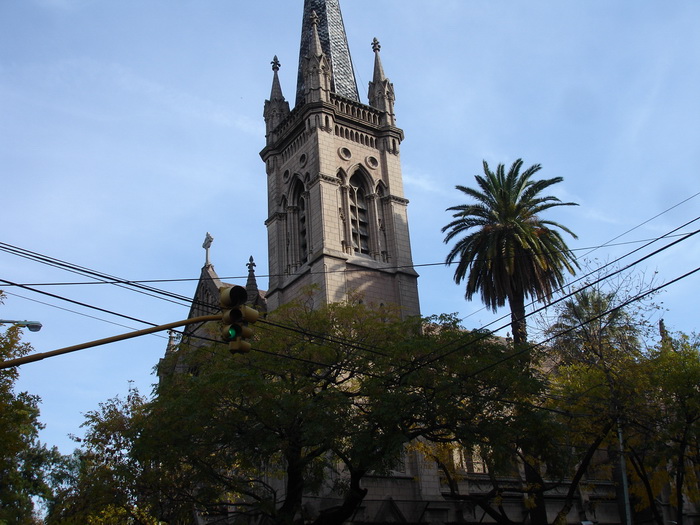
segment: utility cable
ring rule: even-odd
[[[53,294],[52,294],[31,288],[25,285],[19,285],[10,281],[2,280],[0,278],[0,281],[4,282],[8,284],[22,287],[26,289],[47,295],[56,298],[68,301],[78,305],[83,306],[101,311],[129,319],[148,324],[155,326],[155,324],[128,316],[122,315],[115,312],[72,300]],[[686,239],[695,233],[687,235],[683,238],[645,257],[646,258],[650,257],[662,250],[667,248],[673,245]],[[445,356],[456,351],[466,348],[470,345],[475,344],[478,340],[474,341],[471,341],[467,344],[450,351],[448,353],[444,354]],[[616,273],[625,269],[645,259],[643,258],[633,263],[625,268],[601,278],[598,282],[602,280],[610,277]],[[359,344],[354,346],[365,351],[373,351],[379,355],[383,355],[382,353],[376,350],[365,347],[359,347]],[[333,343],[337,343],[342,342],[337,339],[334,341],[329,339],[322,334],[317,334],[318,339],[324,339],[328,340]],[[535,311],[527,315],[532,315],[545,308],[551,306],[551,304],[540,309]],[[435,361],[438,358],[433,358],[433,359],[424,364],[428,364]],[[343,344],[354,344],[348,341],[344,341]],[[564,296],[556,301],[557,302],[567,297],[568,296]],[[507,327],[509,325],[505,325],[499,329]],[[482,337],[488,337],[486,334]],[[451,346],[451,344],[446,346]]]
[[[646,224],[661,216],[685,203],[700,195],[700,191],[681,201],[661,212],[657,214],[643,222],[618,235],[609,241],[603,244],[592,249],[587,253],[583,255],[584,257],[589,254],[598,249],[603,247],[610,246],[612,242],[628,234]]]
[[[110,324],[131,330],[137,330],[137,328],[107,320],[103,318],[98,317],[87,314],[42,301],[4,290],[5,294],[23,299],[64,311]],[[164,336],[157,334],[150,334],[159,337],[166,338],[168,337]]]
[[[646,244],[626,253],[612,261],[591,271],[585,275],[577,278],[563,286],[553,291],[553,294],[558,293],[574,284],[599,272],[606,267],[611,266],[622,260],[664,238],[681,237],[687,238],[688,234],[676,234],[679,230],[699,220],[699,216],[670,231],[663,235],[653,239],[645,240]],[[487,308],[485,306],[480,309],[462,318],[461,321]],[[501,321],[507,317],[507,314],[491,322],[491,324]],[[534,300],[526,305],[526,308],[532,307],[538,302]]]
[[[575,295],[580,292],[628,269],[643,261],[676,245],[699,233],[700,230],[696,230],[666,245],[642,257],[622,268],[616,270],[589,283],[584,286],[561,297],[525,315],[523,320],[544,310],[562,301]],[[484,334],[479,338],[464,345],[460,346],[428,360],[426,364],[432,363],[457,351],[463,350],[483,339],[485,339],[492,336],[493,331]],[[494,330],[497,331],[509,327],[510,322]],[[444,349],[457,343],[453,342],[445,345]],[[505,318],[504,316],[486,326],[488,326]]]
[[[467,378],[473,377],[509,360],[525,354],[538,347],[546,344],[561,336],[566,334],[627,306],[646,297],[655,293],[700,271],[700,267],[698,267],[670,281],[639,294],[589,319],[585,320],[574,326],[557,333],[542,341],[535,343],[504,358],[494,363],[492,363],[468,375]]]
[[[87,272],[90,276],[98,276],[95,278],[103,279],[106,277],[116,279],[117,283],[121,285],[126,285],[133,286],[133,282],[117,278],[91,270],[86,268],[73,265],[60,260],[44,256],[40,254],[12,246],[5,243],[0,243],[0,248],[20,256],[21,253],[26,252],[23,256],[48,264],[55,265],[56,262],[60,263],[59,267],[73,271],[77,273],[83,272]],[[119,314],[103,309],[68,299],[46,292],[39,291],[29,287],[8,281],[3,281],[10,285],[24,287],[27,289],[48,295],[57,298],[69,301],[70,302],[91,308],[92,308],[112,314],[128,318],[132,320],[137,320],[138,322],[142,322],[146,324],[153,324],[147,322]],[[160,294],[164,294],[169,295],[172,297],[176,297],[179,301],[190,303],[188,304],[193,304],[193,301],[190,299],[180,295],[172,294],[156,288],[150,287],[143,287]],[[630,252],[630,254],[635,252],[645,247],[659,239],[658,237],[656,240],[652,241],[646,245]],[[616,260],[619,260],[630,255],[628,254]],[[615,274],[611,274],[603,278],[608,278]],[[684,225],[674,230],[672,230],[676,231],[681,228],[685,226]],[[540,309],[528,315],[536,313],[542,309]],[[692,223],[694,221],[689,221],[686,225]],[[498,329],[507,327],[509,325],[506,325]],[[683,240],[689,236],[685,236],[682,240]],[[625,268],[629,268],[630,264]],[[577,280],[585,278],[585,276]],[[497,320],[489,324],[499,321]],[[501,320],[505,317],[503,317],[498,320]],[[595,271],[601,271],[599,269]],[[146,294],[149,295],[154,295],[150,294]],[[659,238],[663,238],[663,236]]]
[[[124,279],[116,277],[110,278],[105,277],[99,280],[91,281],[77,281],[29,283],[22,283],[28,286],[77,286],[125,284],[135,286],[140,284],[198,282],[202,277],[159,279]],[[586,250],[596,250],[603,247],[620,246],[643,243],[660,239],[658,237],[653,239],[648,238],[611,244],[610,242],[596,246],[571,249],[571,252]],[[407,269],[412,269],[435,266],[445,266],[445,262],[429,262],[427,263],[418,263],[410,265],[394,266],[383,268],[388,270]],[[355,270],[323,270],[309,272],[309,275],[329,275],[339,273],[363,272],[367,270],[362,268]],[[190,297],[151,287],[154,292],[161,294],[165,294],[184,301],[191,301]],[[229,275],[218,277],[223,281],[242,281],[247,279],[247,275]],[[288,274],[256,274],[256,278],[284,277]],[[23,256],[13,251],[0,246],[0,251],[4,251],[12,255]],[[666,235],[666,237],[681,236],[685,234]],[[464,319],[476,314],[479,310],[468,315]],[[37,262],[43,261],[26,257]],[[475,262],[481,262],[483,259],[476,259]],[[549,252],[553,254],[562,252]]]
[[[587,320],[583,321],[577,325],[561,332],[559,332],[544,340],[533,344],[479,370],[467,376],[472,377],[504,362],[529,352],[535,348],[542,346],[558,337],[596,320],[612,312],[616,311],[659,291],[667,287],[700,271],[699,267],[668,282],[641,293],[632,298],[625,301],[619,305],[615,306],[596,316]],[[431,359],[427,364],[431,363],[459,350],[466,348],[465,346],[453,350],[441,356]]]
[[[9,281],[4,279],[0,279],[0,282],[5,283],[12,286],[16,286],[30,291],[48,296],[57,299],[69,302],[74,304],[106,313],[148,325],[153,326],[157,326],[157,324],[146,321],[130,316],[102,308],[78,301],[40,290],[27,286]]]
[[[11,245],[6,243],[0,242],[0,250],[37,262],[78,274],[90,277],[99,281],[106,282],[124,288],[133,290],[148,296],[155,297],[182,305],[182,301],[189,302],[189,299],[185,299],[181,296],[162,290],[126,280],[107,274],[44,255]],[[153,294],[162,295],[166,297],[160,297]]]

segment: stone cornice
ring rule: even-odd
[[[382,201],[389,201],[404,205],[408,205],[409,204],[409,200],[404,198],[393,195],[389,195],[381,198]]]
[[[284,219],[286,216],[286,214],[282,212],[277,212],[273,214],[264,222],[265,226],[267,226],[273,222],[275,221]]]

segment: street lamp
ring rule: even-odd
[[[0,324],[13,324],[20,327],[27,327],[30,331],[35,332],[41,330],[42,326],[41,322],[35,321],[30,321],[6,320],[0,319]]]

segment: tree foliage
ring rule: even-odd
[[[151,525],[157,523],[146,496],[151,492],[144,482],[144,466],[133,456],[133,445],[137,435],[146,400],[136,389],[130,388],[126,399],[116,397],[100,404],[98,409],[87,413],[83,426],[87,429],[84,437],[75,441],[81,442],[81,448],[65,459],[63,468],[53,478],[54,494],[48,506],[47,525],[62,524],[118,525],[127,524]]]
[[[256,341],[251,353],[231,355],[226,345],[209,338],[184,343],[161,363],[161,380],[151,401],[132,390],[126,400],[112,399],[86,416],[86,435],[63,480],[48,523],[190,523],[195,514],[210,521],[282,524],[338,525],[350,519],[365,500],[369,477],[400,471],[407,453],[415,452],[439,466],[447,498],[480,508],[491,520],[506,525],[527,519],[503,502],[517,498],[531,515],[546,523],[553,493],[561,503],[552,523],[565,523],[578,497],[599,481],[615,481],[624,457],[637,512],[647,512],[660,524],[668,520],[667,503],[679,508],[698,497],[698,339],[667,336],[657,348],[646,348],[640,333],[646,322],[635,310],[615,308],[625,299],[600,290],[580,292],[558,306],[556,318],[550,323],[550,344],[534,357],[489,334],[465,331],[454,316],[403,319],[393,308],[374,308],[355,300],[309,310],[303,300],[284,306],[256,324]],[[336,503],[325,509],[315,504],[320,498]]]
[[[495,172],[491,171],[486,161],[482,162],[484,174],[475,176],[478,189],[459,185],[455,188],[477,202],[450,207],[454,220],[442,228],[443,233],[447,232],[444,242],[457,241],[446,256],[446,263],[458,262],[453,276],[457,284],[466,279],[466,299],[471,299],[478,291],[484,304],[494,311],[508,302],[512,316],[512,334],[517,347],[527,339],[525,319],[525,299],[529,297],[541,301],[550,297],[553,291],[564,285],[565,271],[574,274],[577,263],[558,230],[576,237],[568,228],[556,222],[542,218],[541,214],[553,207],[576,205],[551,196],[543,196],[542,192],[564,179],[558,177],[533,181],[533,176],[541,169],[541,165],[533,165],[521,173],[522,159],[517,159],[506,173],[504,164],[499,164]]]
[[[15,385],[18,375],[17,369],[0,370],[0,523],[27,524],[36,523],[33,498],[47,499],[51,496],[47,479],[54,465],[61,459],[56,450],[49,450],[39,442],[38,433],[42,427],[39,421],[39,398],[26,392],[16,392]],[[9,360],[28,354],[31,350],[31,345],[21,342],[21,329],[15,325],[0,331],[0,360]],[[0,305],[4,294],[0,290]]]
[[[310,310],[302,301],[280,308],[255,327],[259,337],[251,353],[232,356],[222,343],[183,345],[162,363],[162,370],[184,370],[163,375],[152,400],[148,402],[134,394],[124,403],[114,399],[88,415],[83,449],[74,459],[72,474],[53,513],[54,523],[68,523],[78,515],[109,524],[104,513],[128,513],[130,523],[151,523],[152,518],[171,523],[188,522],[195,512],[207,518],[282,523],[341,524],[352,516],[367,494],[364,482],[368,474],[377,475],[401,468],[408,445],[418,439],[453,443],[457,434],[463,443],[475,444],[508,420],[514,398],[520,397],[525,380],[515,359],[493,369],[509,350],[484,334],[464,332],[453,315],[430,319],[402,318],[399,311],[386,307],[374,308],[353,300]],[[304,503],[307,495],[330,496],[338,505],[322,509]]]
[[[700,339],[697,335],[689,336],[684,334],[672,335],[665,332],[659,345],[650,352],[643,369],[648,381],[645,388],[638,392],[636,408],[629,419],[627,445],[634,470],[634,480],[633,491],[638,501],[638,508],[650,508],[657,519],[657,523],[662,523],[661,510],[665,504],[672,506],[674,514],[671,518],[679,524],[684,524],[687,503],[699,503],[700,497]]]

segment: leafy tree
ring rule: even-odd
[[[54,496],[48,504],[47,525],[61,524],[118,525],[127,524],[150,525],[157,523],[151,508],[144,501],[149,489],[143,484],[145,468],[133,458],[133,443],[146,401],[135,388],[130,388],[126,399],[114,398],[100,404],[98,410],[88,412],[83,426],[87,428],[84,438],[76,439],[83,447],[65,460],[63,467],[53,477]]]
[[[175,370],[169,359],[177,360],[180,372],[162,375],[153,400],[145,403],[136,395],[125,403],[113,400],[88,415],[86,436],[51,518],[53,523],[94,522],[152,523],[154,517],[169,523],[190,522],[194,511],[210,520],[255,521],[284,524],[302,521],[316,525],[339,525],[351,517],[366,496],[365,476],[386,473],[402,464],[407,445],[421,438],[439,443],[455,441],[455,423],[459,422],[461,440],[472,442],[487,431],[500,432],[496,419],[507,419],[510,405],[501,403],[502,396],[518,397],[520,365],[470,378],[470,374],[495,363],[504,356],[504,345],[481,341],[483,334],[466,334],[452,315],[431,319],[402,319],[399,312],[390,308],[372,308],[355,301],[308,310],[302,301],[280,308],[255,327],[260,339],[251,353],[232,356],[224,344],[183,346],[162,363],[162,370]],[[304,504],[304,497],[315,494],[333,497],[340,502],[334,507],[319,510]]]
[[[356,302],[333,304],[309,311],[301,302],[282,307],[269,316],[265,323],[258,323],[261,341],[250,354],[231,356],[224,344],[182,349],[172,357],[185,361],[190,373],[176,373],[162,379],[135,448],[137,456],[159,465],[160,497],[172,503],[163,516],[175,520],[191,513],[194,506],[202,514],[265,519],[277,523],[290,523],[300,516],[320,524],[340,523],[349,518],[366,495],[360,481],[369,472],[387,471],[399,462],[405,442],[420,433],[412,427],[414,410],[405,403],[408,388],[400,385],[399,377],[413,347],[424,353],[429,349],[419,343],[407,348],[405,341],[420,339],[420,319],[402,320],[398,312],[388,308],[376,310]],[[342,504],[310,516],[301,503],[305,493],[331,493],[342,495]]]
[[[680,525],[685,522],[685,504],[700,502],[700,353],[700,339],[697,335],[690,337],[683,334],[673,337],[662,330],[662,341],[651,353],[645,363],[645,370],[650,381],[646,389],[639,391],[637,409],[629,425],[630,438],[627,442],[637,481],[635,493],[640,501],[640,508],[650,507],[658,524],[665,522],[662,513],[663,503],[670,504],[675,515],[670,518]]]
[[[39,421],[39,398],[26,392],[15,392],[15,385],[18,375],[17,369],[0,370],[0,523],[27,524],[35,523],[33,498],[50,498],[50,491],[46,479],[54,465],[61,458],[57,451],[48,449],[38,441],[38,432],[42,427]],[[21,342],[21,329],[15,325],[0,332],[0,360],[12,359],[28,354],[31,350],[31,345]],[[0,305],[4,295],[0,290]]]
[[[535,375],[522,373],[527,360],[504,341],[481,333],[464,334],[446,333],[448,339],[438,347],[451,348],[437,362],[434,396],[429,405],[442,424],[427,425],[432,430],[426,433],[424,440],[414,444],[425,456],[435,461],[445,479],[450,499],[465,502],[470,506],[477,506],[498,524],[520,523],[523,518],[508,512],[504,506],[505,494],[521,493],[525,501],[536,506],[547,488],[543,484],[529,483],[532,473],[527,473],[527,479],[520,478],[524,465],[529,471],[537,467],[533,454],[539,458],[554,453],[561,455],[561,451],[552,445],[552,436],[556,429],[556,423],[546,406],[545,383]],[[490,490],[486,492],[467,490],[461,483],[475,458],[481,467],[477,483],[483,486],[485,476],[489,478]]]
[[[523,160],[517,159],[506,174],[504,164],[499,164],[495,173],[490,170],[487,161],[483,162],[484,175],[475,176],[478,189],[457,185],[457,189],[477,202],[450,207],[454,220],[442,228],[445,243],[458,239],[446,257],[447,264],[457,261],[454,277],[457,285],[466,279],[466,297],[469,301],[478,291],[485,305],[494,310],[508,302],[511,312],[512,335],[516,348],[527,340],[525,316],[525,299],[529,297],[542,301],[551,296],[552,292],[564,284],[564,270],[574,274],[577,263],[558,230],[574,235],[568,228],[555,222],[541,218],[542,213],[553,207],[576,205],[551,196],[543,196],[542,192],[551,186],[562,181],[562,177],[539,180],[531,179],[542,168],[538,163],[520,173]]]
[[[553,405],[569,414],[567,425],[569,445],[578,452],[565,504],[557,516],[557,522],[564,523],[573,503],[573,497],[586,471],[596,459],[600,461],[601,455],[618,459],[620,467],[616,469],[620,476],[621,498],[629,503],[627,475],[623,438],[628,435],[627,426],[639,409],[639,393],[648,390],[648,377],[644,369],[646,357],[642,342],[646,326],[646,310],[653,310],[653,305],[641,305],[635,309],[619,308],[619,304],[627,302],[627,295],[635,288],[644,284],[633,284],[631,276],[624,276],[606,292],[598,285],[587,285],[569,299],[557,306],[557,318],[545,332],[550,337],[556,365],[551,376],[552,382]],[[625,512],[630,510],[627,504]]]

